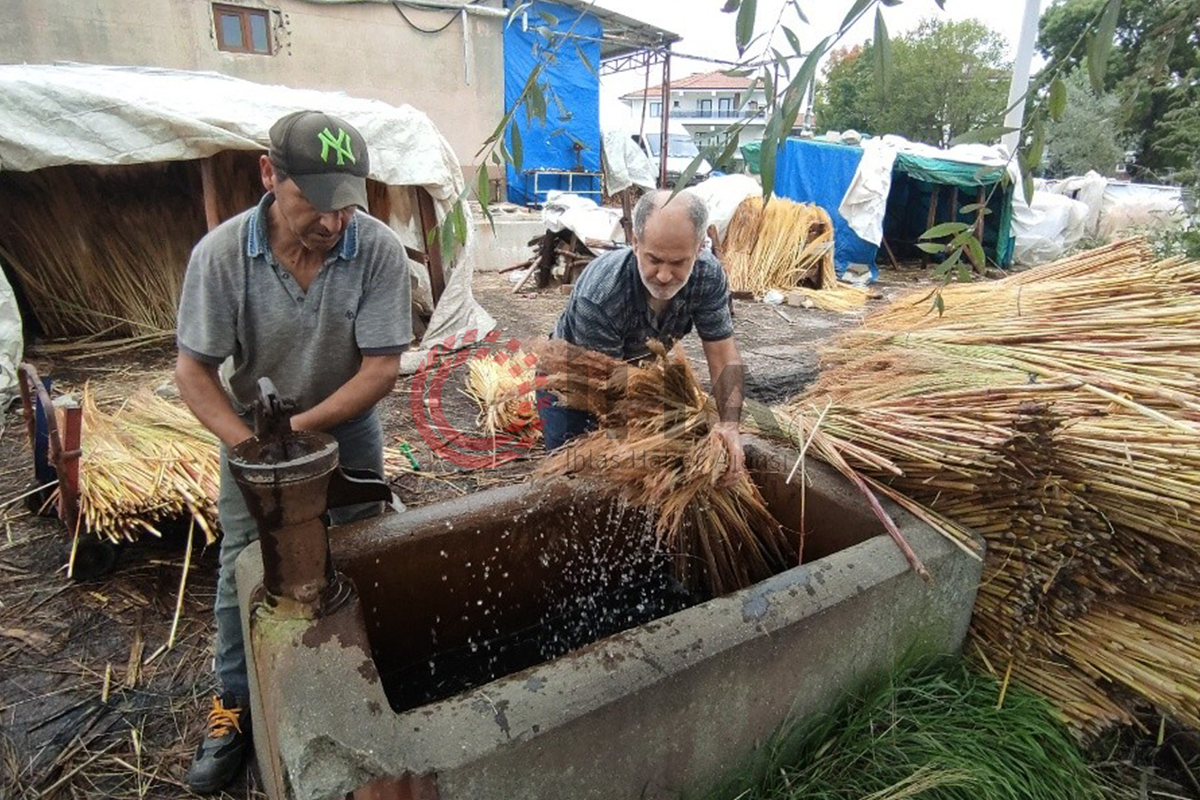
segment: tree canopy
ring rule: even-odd
[[[1121,136],[1131,141],[1136,153],[1136,171],[1145,179],[1164,179],[1195,168],[1189,161],[1197,151],[1188,147],[1189,134],[1194,132],[1195,107],[1200,95],[1200,0],[1123,0],[1117,21],[1116,39],[1109,55],[1104,88],[1117,96],[1121,112],[1116,121]],[[1066,70],[1076,69],[1087,51],[1081,44],[1082,34],[1100,11],[1105,0],[1056,0],[1040,18],[1038,48],[1047,61],[1041,79],[1061,66]]]
[[[1011,65],[1005,60],[1006,44],[1004,38],[981,23],[971,20],[955,22],[927,19],[912,32],[891,39],[891,72],[886,90],[881,93],[873,66],[875,42],[832,52],[814,101],[818,128],[842,130],[850,128],[875,135],[898,134],[915,141],[944,146],[955,137],[983,124],[994,124],[1005,108]]]
[[[1120,113],[1120,101],[1114,93],[1096,94],[1085,69],[1077,68],[1063,79],[1067,90],[1067,101],[1060,119],[1046,124],[1046,144],[1049,157],[1046,173],[1052,177],[1065,177],[1084,174],[1091,170],[1111,178],[1124,157],[1125,147],[1116,123]]]

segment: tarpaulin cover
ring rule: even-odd
[[[860,148],[791,138],[786,141],[777,158],[774,191],[776,195],[800,202],[818,205],[829,213],[834,225],[835,263],[839,276],[850,263],[869,265],[873,279],[877,274],[876,260],[877,246],[863,240],[851,229],[838,209],[844,195],[856,172],[863,153]]]
[[[279,118],[296,110],[317,109],[339,116],[358,128],[369,145],[371,178],[387,186],[392,208],[391,226],[405,243],[423,250],[416,224],[417,211],[405,187],[420,186],[432,196],[438,219],[444,219],[464,186],[461,170],[453,150],[427,115],[413,108],[331,92],[266,85],[214,73],[153,68],[60,64],[56,65],[0,65],[0,170],[31,171],[62,165],[125,165],[200,159],[227,150],[263,151],[269,143],[269,128]],[[495,327],[495,321],[475,300],[471,289],[473,254],[478,238],[468,221],[468,240],[448,275],[446,288],[434,309],[426,267],[410,260],[415,281],[414,300],[432,316],[422,343],[425,347],[470,329],[482,335]]]
[[[748,171],[752,174],[760,174],[761,170],[761,140],[739,146]]]
[[[974,164],[929,157],[903,152],[898,152],[892,169],[903,172],[916,179],[945,186],[955,186],[965,188],[972,188],[995,183],[1003,178],[1005,171],[1004,166]]]
[[[504,32],[505,89],[505,112],[513,109],[532,72],[539,63],[545,64],[540,75],[541,82],[548,83],[546,123],[527,117],[524,109],[519,109],[513,118],[518,128],[523,150],[520,170],[510,163],[507,167],[508,201],[524,205],[544,202],[547,190],[600,191],[599,178],[575,177],[569,187],[567,177],[547,174],[537,178],[537,196],[534,192],[535,170],[577,170],[600,173],[601,167],[601,141],[599,117],[599,77],[601,24],[593,17],[567,7],[539,0],[510,21]],[[557,36],[549,40],[538,30],[547,28],[558,34],[573,33],[565,40]],[[511,130],[505,132],[506,143],[512,153]],[[548,63],[545,52],[555,48],[554,59]],[[578,152],[574,146],[578,143],[584,148]]]

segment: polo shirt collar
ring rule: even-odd
[[[274,203],[275,197],[273,193],[267,192],[250,214],[247,227],[246,252],[249,258],[266,257],[270,262],[275,260],[269,245],[268,222],[267,216],[270,205]],[[356,210],[333,252],[334,257],[343,260],[350,260],[356,257],[358,252],[358,211]]]

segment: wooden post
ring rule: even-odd
[[[985,188],[981,186],[979,189],[977,202],[978,206],[976,213],[975,226],[975,234],[982,248],[984,240],[985,221],[984,206],[986,199]],[[977,266],[980,271],[986,270],[986,251],[984,257],[984,263]]]
[[[931,193],[929,209],[927,217],[926,231],[934,226],[936,219],[937,208],[940,190],[940,186],[935,184]],[[929,254],[922,251],[922,265],[926,267],[929,265]]]
[[[427,265],[430,277],[432,298],[435,308],[445,288],[445,280],[443,268],[443,254],[441,250],[437,216],[431,195],[422,187],[412,187],[416,195],[422,236],[427,256]]]
[[[75,534],[78,525],[79,503],[79,474],[81,450],[82,408],[75,403],[64,408],[64,428],[62,436],[60,463],[55,466],[59,471],[59,516],[71,534]],[[52,407],[46,410],[46,414],[54,414],[56,410]]]
[[[670,60],[671,52],[668,44],[663,57],[662,82],[662,104],[660,147],[659,182],[660,188],[667,188],[668,169],[667,164],[669,140],[669,134],[668,130],[670,117]]]
[[[207,227],[210,231],[217,227],[221,222],[218,211],[214,169],[211,156],[200,160],[200,166],[202,194]]]
[[[628,187],[620,192],[622,211],[622,215],[621,222],[627,244],[632,244],[632,237],[633,233],[632,224],[632,215],[630,194],[630,188]]]

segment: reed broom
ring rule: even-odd
[[[953,286],[944,290],[945,315],[931,314],[929,294],[911,293],[868,317],[862,327],[838,338],[822,353],[820,378],[808,391],[776,410],[792,441],[811,440],[813,454],[860,476],[870,488],[896,500],[968,551],[974,547],[971,531],[988,542],[984,573],[972,623],[970,649],[992,668],[1047,695],[1074,726],[1092,733],[1114,723],[1137,723],[1137,710],[1147,705],[1200,729],[1200,566],[1200,392],[1194,382],[1200,368],[1200,264],[1178,260],[1154,262],[1142,241],[1126,240],[990,284]]]
[[[555,392],[565,405],[596,414],[601,428],[573,441],[546,460],[537,473],[542,476],[573,474],[595,478],[613,494],[653,512],[659,549],[672,555],[675,576],[687,587],[716,596],[747,586],[798,563],[794,543],[767,509],[754,483],[744,474],[728,489],[715,485],[725,472],[728,456],[724,444],[711,433],[717,414],[713,400],[704,393],[681,349],[669,355],[657,341],[647,342],[654,359],[642,366],[634,366],[559,340],[553,340],[537,350],[538,369],[547,375],[546,389]]]

